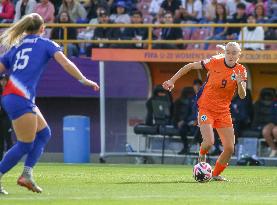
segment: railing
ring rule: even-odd
[[[228,24],[46,24],[46,27],[49,28],[59,27],[64,29],[64,40],[53,39],[55,42],[64,44],[64,51],[67,55],[67,43],[101,43],[124,44],[128,44],[143,43],[147,44],[148,49],[152,49],[152,44],[191,44],[210,43],[217,44],[229,42],[229,40],[153,40],[153,36],[152,31],[156,28],[178,28],[176,27],[185,28],[200,28],[225,27],[229,28],[230,27],[235,27],[239,28],[248,27],[255,27],[260,26],[266,28],[270,27],[273,28],[277,28],[277,24],[232,24],[226,23]],[[122,39],[116,40],[68,40],[68,28],[87,28],[92,27],[97,28],[95,27],[116,28],[148,28],[148,40],[120,40]],[[277,40],[250,41],[241,40],[241,41],[237,40],[237,42],[242,44],[242,49],[245,43],[256,43],[273,44],[277,44]],[[0,28],[4,27],[10,27],[12,24],[0,24]],[[244,39],[244,34],[243,29],[241,29],[242,33],[242,39]]]

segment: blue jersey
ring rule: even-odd
[[[48,39],[43,38],[38,35],[31,34],[22,39],[20,43],[13,47],[7,52],[3,56],[0,61],[5,67],[8,71],[10,75],[10,78],[3,92],[3,95],[13,94],[21,96],[26,98],[34,102],[36,94],[36,88],[41,75],[43,72],[48,61],[53,57],[56,52],[61,50],[60,46],[54,42]]]

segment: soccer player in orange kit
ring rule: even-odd
[[[208,73],[206,82],[205,83],[197,94],[198,116],[198,123],[202,135],[203,141],[200,148],[199,155],[199,161],[201,162],[206,161],[206,155],[214,143],[214,137],[213,128],[216,128],[221,140],[224,150],[217,160],[213,172],[213,180],[220,181],[226,181],[228,180],[220,175],[228,165],[228,163],[234,151],[235,136],[230,111],[230,104],[233,96],[236,91],[242,100],[246,95],[246,85],[247,75],[245,67],[237,62],[239,59],[241,53],[241,49],[238,43],[234,42],[229,42],[225,48],[225,53],[213,57],[199,62],[190,63],[181,68],[172,78],[164,82],[163,85],[164,89],[171,91],[174,87],[175,81],[193,69],[206,69]]]

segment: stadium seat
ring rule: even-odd
[[[158,126],[155,125],[153,126],[148,125],[144,124],[139,124],[134,127],[134,132],[135,134],[150,135],[157,135],[158,133]]]
[[[182,28],[183,38],[185,40],[190,40],[191,38],[191,29],[186,28]]]
[[[210,29],[206,28],[198,28],[193,31],[191,36],[191,40],[203,40],[210,36]],[[192,44],[189,44],[187,49],[195,50],[193,49],[202,50],[204,49],[204,43],[199,44],[195,44],[196,43]]]

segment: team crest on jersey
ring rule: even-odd
[[[201,118],[201,121],[206,121],[207,120],[207,116],[205,115],[203,115],[199,118]]]
[[[231,80],[236,80],[236,76],[234,72],[231,76]]]

